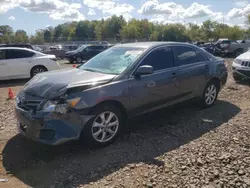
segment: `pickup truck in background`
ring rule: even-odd
[[[65,50],[63,49],[61,49],[56,46],[50,46],[49,49],[43,51],[43,53],[48,54],[55,55],[57,59],[58,58],[63,59],[65,56]]]
[[[250,46],[250,42],[248,41],[243,40],[235,41],[227,39],[220,39],[215,43],[214,47],[215,46],[214,50],[217,51],[221,51],[221,53],[223,53],[227,56],[229,56],[234,55],[232,56],[237,57],[243,53],[249,50]]]

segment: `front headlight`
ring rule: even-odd
[[[75,98],[67,100],[63,103],[59,103],[55,101],[51,101],[49,100],[43,105],[42,110],[42,111],[47,112],[53,112],[65,114],[66,113],[68,109],[73,108],[75,107],[80,100],[80,97],[76,98]]]
[[[235,58],[234,63],[237,64],[241,65],[242,61],[238,59],[236,59]]]

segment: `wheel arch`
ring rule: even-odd
[[[109,100],[102,101],[95,105],[91,110],[92,111],[93,111],[100,106],[107,105],[111,105],[116,107],[121,110],[122,115],[124,119],[127,119],[128,118],[128,114],[126,109],[122,103],[116,100],[112,99],[107,99]]]
[[[211,78],[207,83],[208,84],[212,82],[218,83],[217,84],[218,90],[222,89],[221,88],[221,83],[219,78],[215,76]]]
[[[242,51],[243,53],[244,49],[242,48],[238,48],[233,52]]]
[[[46,71],[48,71],[47,67],[43,65],[37,64],[39,65],[34,65],[30,70],[30,77],[32,77],[32,71],[35,69],[33,68],[42,67],[46,69]]]

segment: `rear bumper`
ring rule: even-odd
[[[83,127],[86,123],[91,117],[73,112],[66,114],[61,115],[59,114],[44,112],[39,112],[35,114],[29,111],[25,111],[17,106],[15,106],[15,111],[16,117],[18,121],[18,129],[21,134],[29,139],[42,143],[50,145],[58,145],[71,140],[78,140],[82,131]]]

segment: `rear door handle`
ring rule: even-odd
[[[5,63],[0,63],[0,65],[5,65]]]
[[[175,72],[173,73],[172,74],[172,78],[176,78],[177,74]]]

